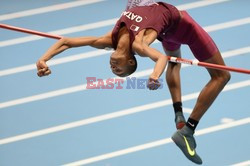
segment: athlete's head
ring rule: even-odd
[[[135,56],[131,54],[132,55],[128,55],[118,54],[117,52],[113,52],[110,58],[110,65],[112,72],[116,75],[120,77],[125,77],[130,75],[135,72],[135,71],[137,67],[137,62]]]
[[[131,51],[130,44],[130,35],[128,30],[125,25],[124,23],[120,28],[119,31],[117,39],[118,42],[116,47],[115,52],[113,52],[110,58],[110,65],[112,72],[116,75],[121,77],[125,77],[131,75],[136,70],[137,66],[137,62],[132,50]]]

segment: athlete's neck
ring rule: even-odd
[[[130,47],[130,42],[129,33],[126,27],[127,26],[123,26],[119,31],[118,40],[117,48],[116,51],[122,54],[127,55],[131,52]]]

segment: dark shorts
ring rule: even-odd
[[[172,51],[176,50],[180,48],[181,44],[187,44],[190,48],[195,57],[200,61],[204,61],[210,58],[214,55],[219,51],[216,45],[213,40],[209,35],[200,25],[196,23],[186,11],[181,11],[182,15],[182,17],[178,25],[176,30],[173,33],[169,34],[168,33],[164,36],[162,36],[163,38],[162,43],[163,47],[167,50]]]

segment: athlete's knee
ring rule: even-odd
[[[181,64],[180,63],[168,62],[167,69],[167,70],[166,74],[170,76],[168,77],[173,77],[177,74],[179,74],[181,68]]]
[[[231,77],[231,76],[230,72],[226,71],[224,71],[223,76],[222,76],[225,83],[226,84],[230,81]]]
[[[224,82],[226,83],[229,82],[229,81],[231,77],[230,73],[227,71],[223,71],[221,75],[220,76],[220,77],[223,81]]]
[[[216,80],[216,81],[221,83],[221,84],[225,85],[229,82],[231,78],[231,74],[227,71],[218,71],[218,69],[215,73],[211,74],[211,78],[212,80]]]

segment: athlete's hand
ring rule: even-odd
[[[158,79],[149,78],[147,87],[151,90],[157,90],[161,85],[161,84],[158,80]]]
[[[39,77],[46,76],[50,74],[51,74],[51,70],[49,68],[46,63],[46,61],[42,60],[38,60],[36,64],[37,68],[37,74]]]

